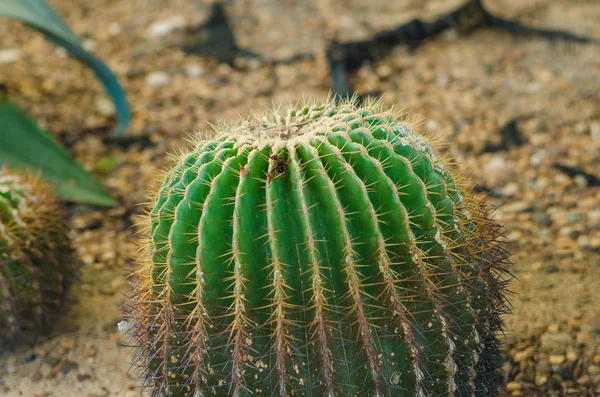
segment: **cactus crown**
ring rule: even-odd
[[[486,207],[475,200],[450,163],[409,123],[376,101],[360,107],[354,100],[338,104],[331,101],[303,103],[284,112],[256,116],[235,125],[221,125],[213,138],[200,141],[192,152],[181,154],[177,165],[167,173],[149,211],[139,271],[130,301],[138,363],[145,371],[145,379],[158,394],[177,396],[292,396],[385,395],[414,396],[493,394],[499,385],[496,331],[501,327],[500,315],[506,311],[504,298],[506,254],[498,241],[500,228],[490,221]]]
[[[2,168],[0,174],[0,343],[11,339],[21,331],[42,331],[49,328],[49,315],[56,311],[62,302],[67,284],[72,272],[71,252],[63,223],[60,218],[58,204],[49,187],[36,178],[26,175],[12,172]]]

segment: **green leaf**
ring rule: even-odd
[[[0,16],[5,16],[22,21],[45,34],[50,40],[63,47],[74,57],[92,69],[105,88],[108,94],[114,102],[119,120],[119,125],[110,135],[122,135],[129,125],[130,121],[130,113],[125,94],[116,77],[113,73],[103,62],[86,51],[80,41],[54,10],[43,0],[0,0]]]
[[[106,192],[103,186],[74,159],[65,148],[57,144],[49,134],[38,126],[36,122],[14,104],[8,102],[0,105],[0,163],[5,163],[16,169],[39,171],[44,179],[54,185],[58,196],[70,201],[105,206],[112,206],[118,203]]]

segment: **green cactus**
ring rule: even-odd
[[[262,115],[231,126],[220,126],[213,138],[202,140],[192,152],[181,155],[178,164],[168,173],[149,210],[140,266],[130,301],[131,334],[137,347],[137,362],[145,371],[146,384],[156,395],[177,396],[494,396],[500,382],[496,333],[501,327],[500,315],[507,311],[505,300],[507,255],[500,243],[501,228],[492,222],[485,204],[477,201],[453,168],[409,122],[401,121],[393,110],[384,110],[379,102],[360,106],[353,100],[338,104],[328,99],[324,104],[304,103],[281,114]]]
[[[71,252],[64,225],[60,217],[58,204],[49,187],[37,178],[0,169],[0,342],[6,343],[23,331],[42,332],[49,328],[51,318],[63,301],[64,294],[72,269]]]

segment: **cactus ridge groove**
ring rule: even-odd
[[[220,125],[213,137],[200,141],[192,152],[180,154],[176,165],[165,176],[148,212],[139,270],[133,275],[134,285],[129,302],[133,327],[130,332],[137,349],[136,362],[143,370],[145,385],[161,396],[494,396],[500,384],[497,331],[502,329],[501,315],[510,311],[504,294],[510,279],[508,256],[501,243],[503,230],[492,221],[489,209],[471,193],[466,181],[447,156],[440,155],[433,147],[430,139],[416,133],[413,125],[375,101],[361,106],[352,100],[339,104],[330,99],[320,104],[311,100],[283,111],[256,115],[235,125]]]

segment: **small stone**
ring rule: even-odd
[[[552,367],[549,361],[545,359],[541,359],[536,363],[535,367],[537,371],[537,372],[546,373],[552,371]]]
[[[587,187],[588,183],[588,181],[586,177],[580,174],[576,174],[573,179],[576,185],[583,188]]]
[[[591,380],[589,376],[584,374],[576,380],[578,384],[583,385],[589,385]]]
[[[600,374],[600,366],[594,365],[590,365],[588,368],[588,373],[591,375],[596,375]]]
[[[567,360],[568,360],[572,362],[577,361],[577,360],[579,357],[580,356],[576,353],[578,352],[572,351],[572,350],[568,352],[566,356]]]
[[[514,354],[513,358],[516,363],[519,363],[526,360],[530,358],[534,355],[535,349],[532,345],[526,349],[522,351],[519,351]]]
[[[560,328],[559,324],[552,324],[548,326],[546,331],[551,334],[555,334],[559,333],[560,329]]]
[[[567,216],[567,221],[571,223],[579,223],[582,219],[582,214],[580,213],[575,212],[573,213],[569,213]]]
[[[384,63],[379,65],[376,69],[376,72],[379,77],[383,79],[390,77],[392,75],[393,71],[390,65],[386,63]]]
[[[537,375],[535,379],[535,383],[537,386],[541,386],[545,385],[548,381],[548,380],[547,376],[543,375]]]
[[[15,62],[19,60],[21,56],[21,53],[19,49],[0,49],[0,64],[6,64]]]
[[[189,77],[198,78],[196,77],[201,77],[205,72],[203,68],[199,65],[195,64],[190,64],[186,66],[186,73]]]
[[[507,391],[512,392],[516,391],[520,391],[522,387],[520,383],[518,382],[513,382],[515,381],[507,383],[506,387]]]
[[[95,100],[95,106],[97,111],[104,116],[111,116],[115,114],[115,108],[113,102],[109,100],[110,99],[104,97],[100,97]]]
[[[533,221],[539,226],[544,227],[548,227],[552,225],[552,216],[548,213],[534,213],[533,216]]]
[[[179,29],[185,26],[185,19],[181,16],[172,16],[168,18],[160,21],[152,23],[146,31],[146,36],[150,38],[157,38],[165,36],[171,33],[177,29]]]
[[[593,228],[599,227],[600,225],[600,209],[594,209],[596,210],[592,210],[587,213],[587,217],[588,225]]]
[[[565,356],[561,355],[551,355],[549,358],[549,362],[553,365],[558,365],[562,364],[565,360]]]
[[[52,372],[52,367],[48,362],[44,362],[41,366],[39,371],[44,378],[49,378]]]
[[[108,25],[107,30],[111,35],[116,35],[120,33],[121,33],[122,29],[119,23],[115,22],[113,22]]]
[[[40,371],[36,371],[31,377],[31,381],[34,383],[36,383],[40,382],[43,377],[42,373]]]
[[[96,41],[89,39],[83,40],[82,47],[86,50],[90,52],[93,52],[96,47]]]
[[[581,344],[589,346],[593,346],[594,342],[594,337],[592,333],[588,332],[578,332],[576,336],[576,343]]]
[[[161,87],[165,85],[170,81],[170,77],[169,74],[163,71],[156,71],[149,73],[146,77],[146,83],[151,87],[156,88]]]
[[[511,182],[512,183],[508,183],[502,190],[502,193],[506,196],[512,196],[519,192],[519,185]]]
[[[534,262],[531,266],[532,270],[539,271],[543,269],[543,263],[540,261],[536,261],[538,262]]]
[[[560,366],[556,371],[556,375],[557,374],[563,379],[568,380],[573,379],[573,369],[571,365],[562,365],[564,366]]]
[[[546,333],[541,336],[540,341],[540,346],[543,348],[548,348],[557,353],[566,353],[566,351],[571,344],[571,336],[565,333],[561,333],[555,334]]]

